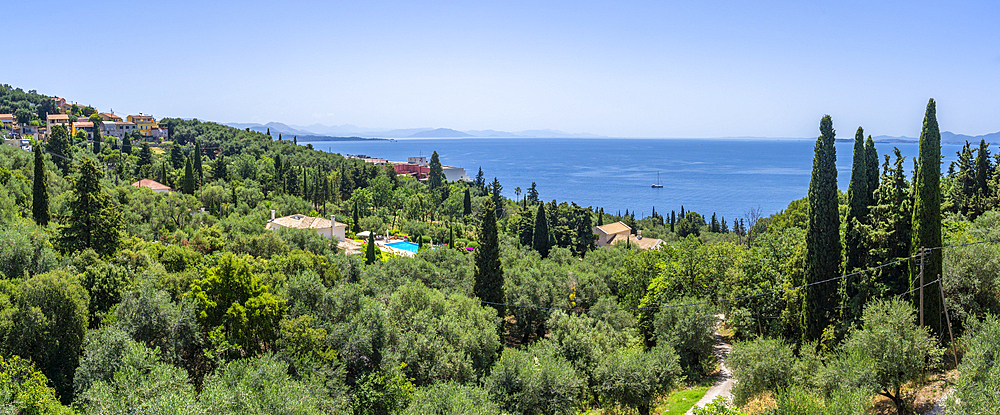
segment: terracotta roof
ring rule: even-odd
[[[81,128],[88,128],[88,127],[92,128],[93,126],[93,122],[85,121],[87,122],[75,122],[72,124],[76,127]]]
[[[14,117],[14,115],[12,114],[0,114],[0,119],[13,119]]]
[[[298,214],[277,218],[267,224],[267,228],[272,230],[272,224],[280,225],[279,227],[295,228],[300,229],[323,229],[331,227],[331,220],[324,218],[314,217]],[[335,224],[337,228],[346,227],[347,225],[339,222]]]
[[[170,187],[150,179],[142,179],[138,181],[131,184],[134,187],[143,187],[148,188],[152,190],[172,190]]]
[[[623,232],[630,232],[632,229],[622,222],[620,221],[618,222],[604,225],[596,227],[597,230],[606,234],[615,234]]]
[[[69,115],[65,114],[47,114],[47,120],[69,120]]]
[[[660,239],[644,237],[640,239],[635,235],[628,234],[628,238],[622,237],[617,237],[609,241],[609,244],[625,243],[627,241],[643,250],[652,249],[659,247],[664,242]]]

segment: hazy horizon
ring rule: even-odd
[[[830,114],[841,137],[851,136],[860,124],[871,135],[917,137],[928,98],[936,98],[941,130],[974,136],[998,132],[1000,107],[1000,38],[994,35],[992,19],[1000,10],[995,2],[839,2],[832,4],[710,2],[697,4],[528,2],[454,4],[395,2],[371,3],[300,1],[269,3],[179,1],[151,3],[109,1],[83,7],[61,0],[8,4],[10,21],[42,22],[68,41],[35,30],[13,30],[8,37],[18,56],[0,82],[117,112],[247,123],[280,122],[291,125],[354,125],[380,129],[431,128],[514,131],[549,129],[606,136],[643,138],[816,137],[821,116]]]

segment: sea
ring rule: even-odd
[[[443,165],[463,167],[472,179],[481,167],[488,182],[497,178],[503,187],[503,196],[516,200],[516,189],[520,188],[520,197],[534,183],[542,201],[574,202],[585,207],[603,208],[608,214],[634,212],[638,219],[654,212],[665,214],[683,209],[697,212],[708,218],[714,213],[730,222],[755,210],[766,216],[786,208],[790,202],[807,196],[813,162],[815,139],[673,139],[581,138],[461,138],[431,139],[414,139],[339,141],[302,141],[300,145],[312,144],[315,149],[342,154],[359,154],[392,160],[405,160],[410,156],[429,156],[436,151]],[[854,139],[837,141],[838,186],[845,193],[849,183]],[[918,148],[917,143],[876,143],[882,165],[885,156],[897,148],[906,159],[905,165],[909,176]],[[956,159],[961,145],[943,144],[942,149],[942,169],[946,170],[950,162]],[[658,182],[664,187],[655,189],[651,185]]]

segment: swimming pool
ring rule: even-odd
[[[388,243],[386,246],[403,250],[415,253],[417,253],[419,248],[418,244],[406,241],[402,241],[398,242]]]

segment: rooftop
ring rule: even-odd
[[[631,232],[631,228],[622,222],[620,221],[615,223],[598,226],[596,228],[602,232],[606,234],[615,234],[623,232]]]
[[[130,186],[137,187],[141,187],[148,188],[155,191],[158,190],[172,190],[170,187],[150,179],[142,179],[134,183]]]
[[[288,216],[277,218],[270,222],[283,227],[302,229],[322,229],[331,227],[331,220],[324,218],[314,217],[298,214],[294,214]],[[335,224],[338,228],[342,227],[346,228],[347,225],[339,222]]]

